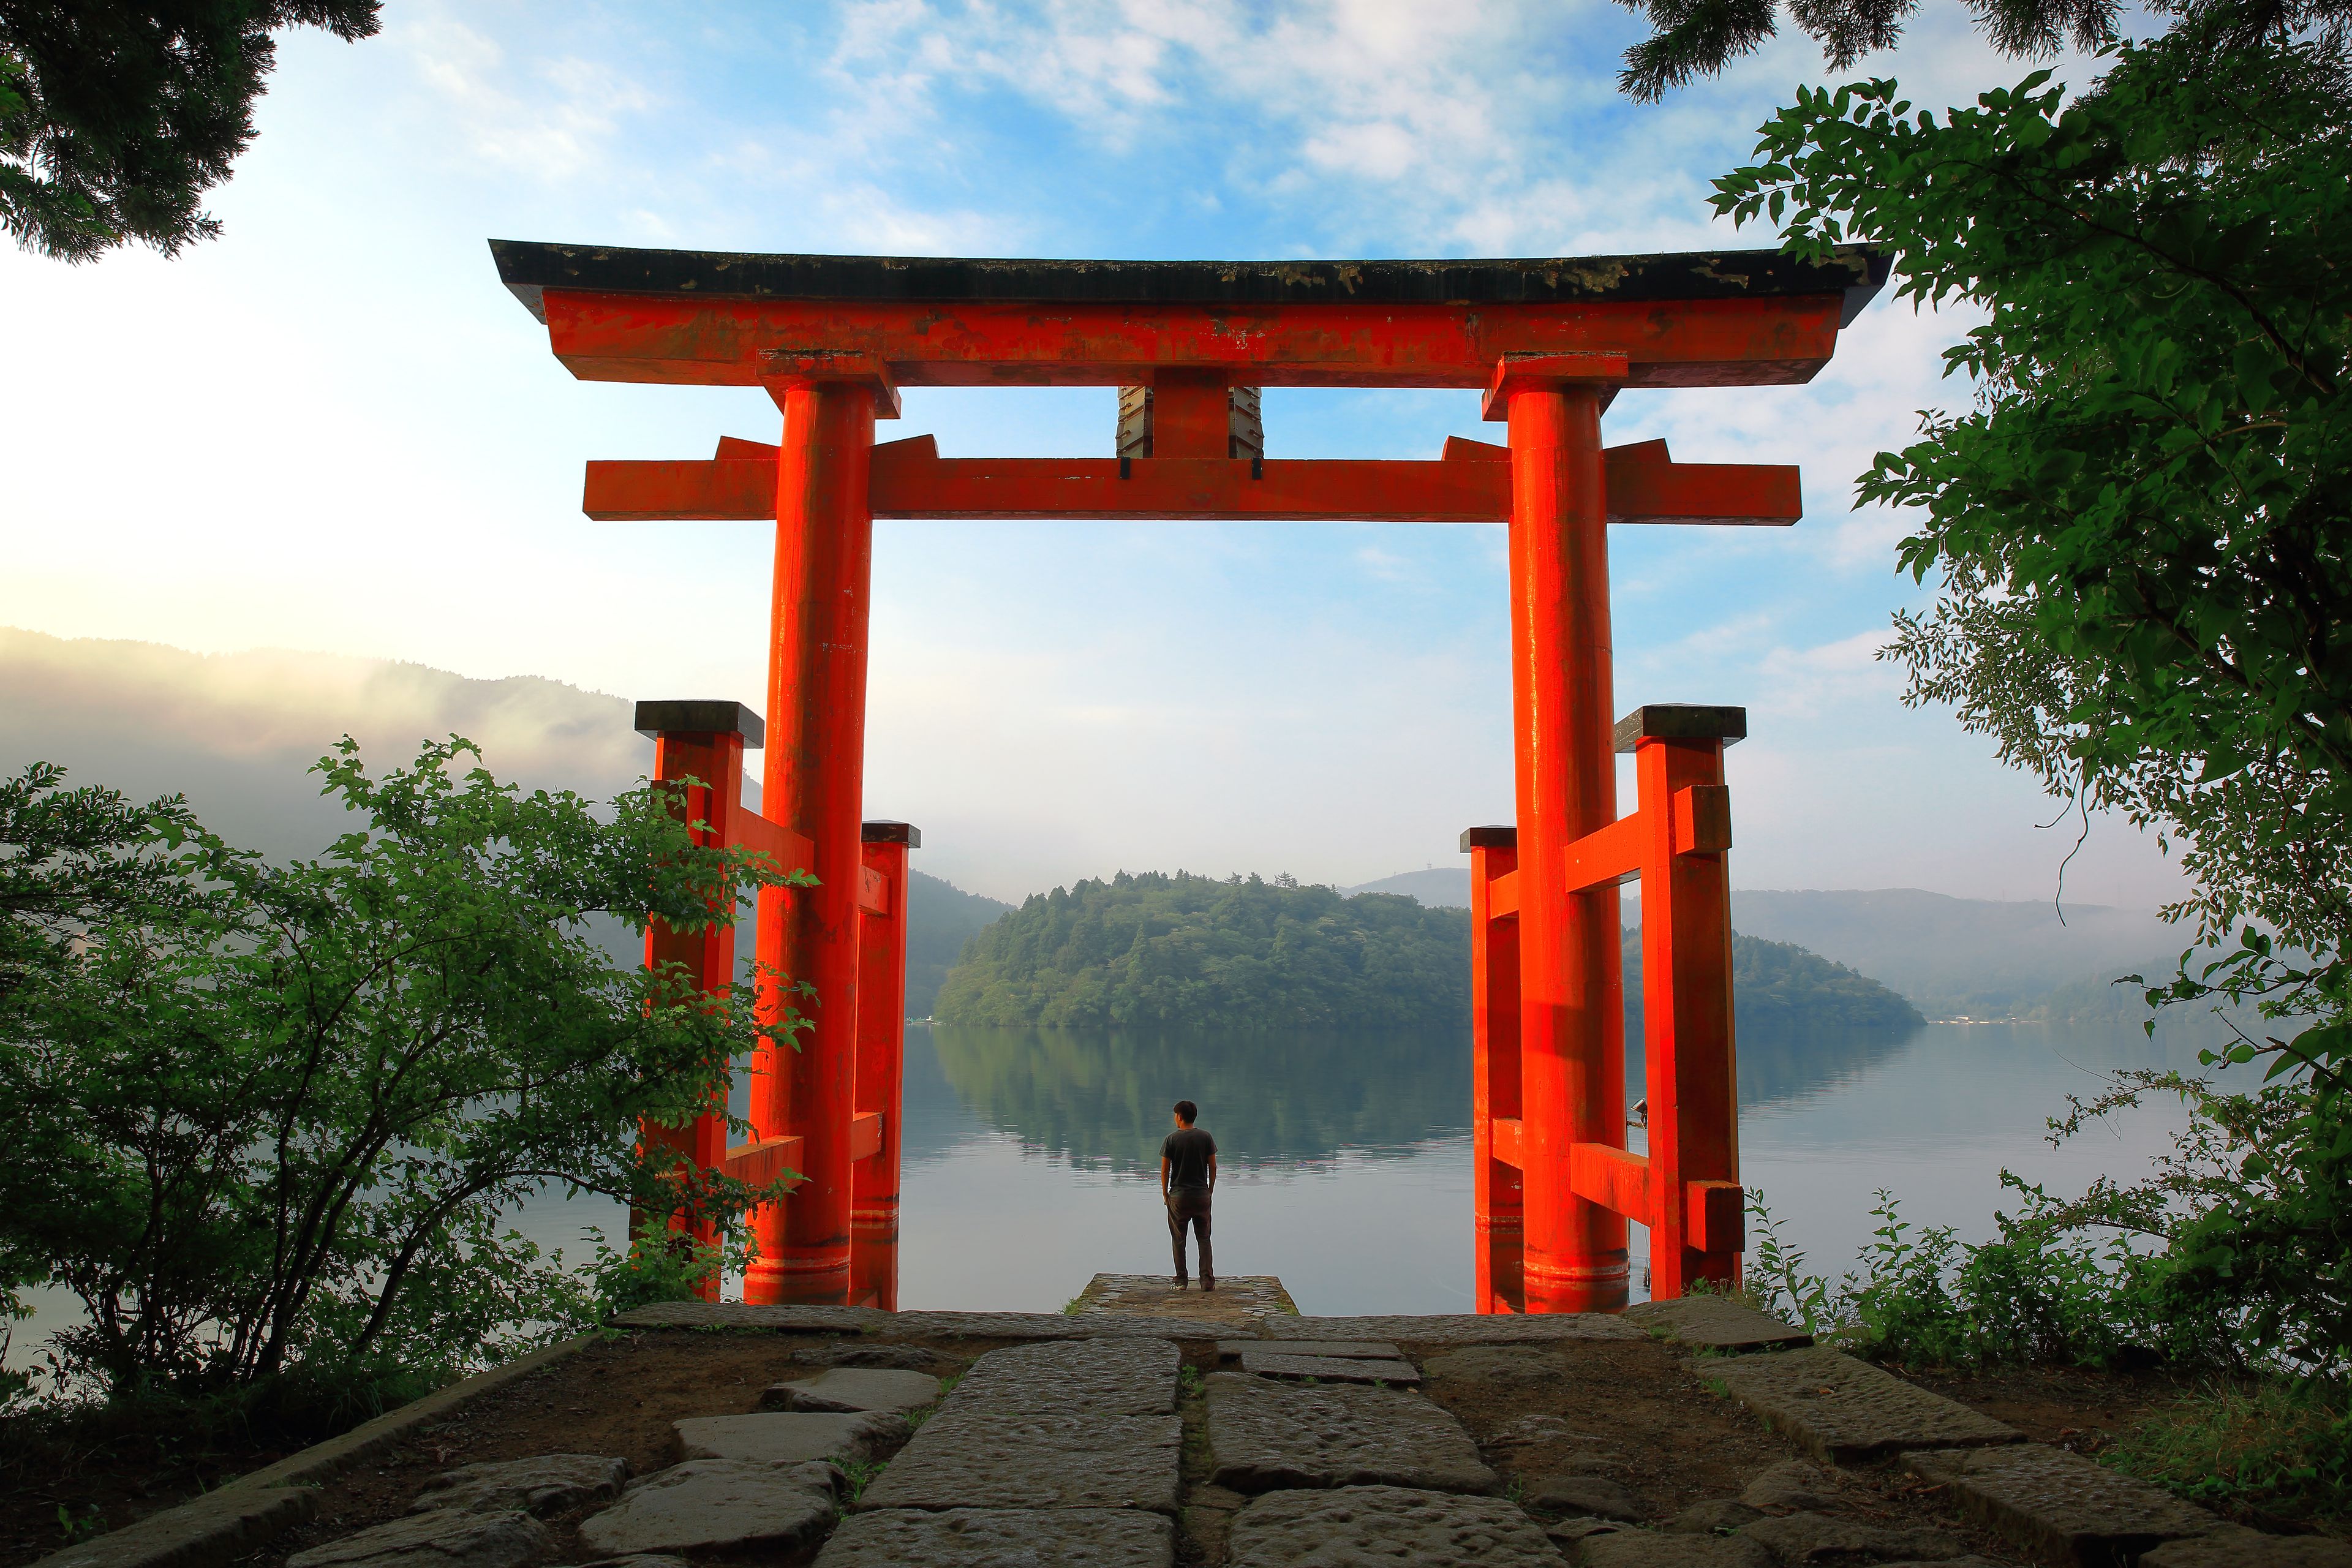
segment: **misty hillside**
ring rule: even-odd
[[[1931,1016],[2033,1016],[2061,1022],[2137,1021],[2146,1015],[2135,991],[2107,984],[2124,973],[2168,972],[2189,937],[2147,911],[2070,903],[2061,916],[2050,902],[1968,900],[1917,889],[1815,890],[1734,889],[1734,922],[1741,934],[1795,944],[1885,984]],[[1408,894],[1433,906],[1467,907],[1467,864],[1404,873],[1342,891]],[[1624,920],[1639,921],[1639,884],[1623,889]]]
[[[271,651],[206,657],[155,644],[58,637],[0,627],[0,769],[13,775],[33,760],[54,761],[68,769],[68,784],[103,784],[141,800],[184,793],[201,820],[232,842],[279,859],[318,854],[351,824],[339,805],[321,798],[308,768],[346,731],[359,739],[373,767],[408,762],[419,740],[458,732],[483,746],[486,765],[506,781],[606,798],[641,781],[652,765],[653,743],[634,732],[632,701],[534,677],[484,681],[410,663]],[[947,970],[971,934],[1011,908],[915,870],[910,886],[908,1014],[925,1017]],[[616,927],[606,942],[618,959],[633,957],[625,933]],[[746,799],[757,805],[758,783],[747,777]],[[751,952],[748,930],[738,951]]]

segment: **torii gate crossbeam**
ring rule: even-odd
[[[1738,731],[1715,710],[1645,710],[1634,716],[1643,809],[1621,822],[1616,805],[1605,525],[1613,522],[1791,523],[1800,510],[1793,468],[1673,464],[1661,441],[1604,449],[1600,417],[1621,388],[1798,384],[1811,378],[1886,275],[1884,259],[1853,247],[1818,265],[1772,252],[1493,261],[1150,262],[898,258],[636,250],[491,241],[501,279],[548,329],[552,352],[580,379],[765,387],[783,414],[778,445],[723,439],[710,460],[590,463],[583,508],[598,519],[772,519],[777,531],[763,808],[809,844],[818,887],[761,902],[758,945],[762,963],[814,988],[813,1027],[760,1081],[751,1113],[763,1147],[791,1138],[807,1181],[759,1223],[761,1258],[746,1288],[752,1300],[843,1300],[852,1297],[854,1166],[896,1146],[896,1097],[859,1082],[860,821],[872,523],[877,517],[1330,520],[1509,524],[1517,826],[1474,830],[1480,1227],[1499,1237],[1525,1223],[1519,1281],[1507,1285],[1482,1258],[1480,1310],[1583,1310],[1626,1300],[1626,1216],[1652,1224],[1654,1285],[1665,1295],[1737,1266],[1736,1109],[1732,1106],[1721,747]],[[1097,460],[941,458],[929,437],[875,445],[875,420],[898,417],[900,386],[1091,385],[1150,387],[1148,454]],[[1475,387],[1508,447],[1454,439],[1434,461],[1294,461],[1235,456],[1235,387]],[[1649,875],[1675,920],[1651,935],[1653,1161],[1626,1152],[1617,881]],[[1488,1103],[1488,1084],[1509,1086],[1511,1117]],[[1695,1114],[1677,1120],[1674,1098],[1686,1084]],[[857,1246],[880,1229],[861,1208]]]

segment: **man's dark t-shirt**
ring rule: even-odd
[[[1216,1150],[1215,1142],[1209,1132],[1197,1127],[1180,1129],[1171,1133],[1162,1143],[1161,1158],[1168,1163],[1171,1189],[1207,1189],[1209,1185],[1209,1163]]]

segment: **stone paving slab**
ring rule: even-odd
[[[1178,1287],[1166,1276],[1096,1274],[1070,1308],[1075,1315],[1121,1313],[1171,1317],[1211,1324],[1233,1331],[1248,1332],[1266,1319],[1295,1316],[1297,1308],[1277,1277],[1266,1276],[1228,1276],[1218,1278],[1213,1290],[1204,1289],[1198,1279]]]
[[[1353,1486],[1325,1490],[1276,1492],[1256,1499],[1234,1515],[1228,1540],[1228,1568],[1391,1568],[1402,1562],[1423,1568],[1565,1568],[1565,1559],[1523,1510],[1507,1500],[1384,1486]]]
[[[1418,1385],[1422,1374],[1411,1363],[1399,1359],[1371,1359],[1282,1353],[1250,1351],[1240,1356],[1240,1369],[1246,1373],[1279,1378],[1311,1379],[1328,1382],[1382,1383],[1403,1385]]]
[[[1751,1517],[1739,1532],[1761,1542],[1786,1564],[1844,1563],[1864,1559],[1883,1563],[1930,1563],[1955,1560],[1968,1553],[1965,1544],[1956,1536],[1927,1527],[1887,1527],[1809,1510],[1759,1520]]]
[[[867,1457],[905,1434],[906,1418],[892,1413],[762,1413],[678,1420],[673,1424],[682,1460],[741,1460],[771,1464],[836,1461]]]
[[[1933,1484],[1946,1486],[1961,1510],[2044,1561],[2082,1564],[2086,1568],[2131,1560],[2167,1541],[2211,1533],[2222,1526],[2217,1515],[2181,1501],[2162,1489],[2065,1450],[2037,1444],[2002,1447],[1905,1453],[1905,1468]]]
[[[1206,1379],[1207,1421],[1216,1484],[1248,1493],[1283,1489],[1384,1485],[1452,1492],[1485,1492],[1499,1484],[1465,1429],[1450,1413],[1418,1394],[1356,1385],[1284,1384],[1233,1373],[1216,1373]]]
[[[1427,1376],[1442,1383],[1455,1381],[1523,1386],[1559,1385],[1569,1377],[1569,1368],[1558,1354],[1542,1345],[1507,1344],[1503,1345],[1473,1345],[1425,1356],[1422,1366]]]
[[[1444,1314],[1420,1316],[1299,1317],[1268,1321],[1266,1336],[1291,1339],[1377,1340],[1447,1344],[1521,1343],[1586,1340],[1644,1340],[1646,1330],[1616,1315],[1597,1313],[1574,1314]]]
[[[2140,1560],[2141,1568],[2352,1568],[2352,1544],[2325,1536],[2278,1536],[2234,1525],[2225,1525],[2209,1534],[2168,1542],[2149,1551]]]
[[[757,1305],[740,1302],[707,1302],[697,1300],[652,1303],[613,1317],[614,1325],[628,1328],[735,1328],[793,1331],[864,1331],[887,1325],[896,1315],[870,1308],[814,1305]]]
[[[1034,1413],[1080,1415],[1159,1415],[1175,1412],[1181,1353],[1167,1341],[1107,1341],[1023,1345],[992,1351],[976,1359],[941,1405],[940,1416],[984,1412],[1003,1415]]]
[[[1130,1510],[1017,1510],[953,1509],[936,1511],[890,1510],[854,1514],[845,1521],[815,1559],[815,1568],[1171,1568],[1175,1552],[1173,1523],[1164,1515]]]
[[[770,1409],[817,1413],[906,1412],[934,1403],[940,1395],[941,1379],[919,1371],[877,1368],[832,1368],[807,1378],[772,1384],[763,1394],[761,1403]]]
[[[452,1510],[408,1515],[337,1541],[297,1553],[288,1560],[288,1568],[528,1568],[546,1556],[552,1544],[551,1534],[540,1521],[522,1512],[473,1513]]]
[[[1735,1351],[1811,1346],[1814,1339],[1810,1332],[1750,1308],[1719,1297],[1699,1296],[1633,1304],[1624,1310],[1623,1317],[1676,1343],[1696,1347]]]
[[[1870,1459],[1909,1450],[2018,1443],[2023,1434],[1965,1405],[1905,1382],[1872,1365],[1835,1351],[1812,1347],[1769,1355],[1711,1360],[1693,1366],[1698,1377],[1723,1385],[1734,1399],[1822,1460],[1838,1464]]]
[[[857,1509],[1141,1509],[1172,1515],[1178,1505],[1182,1422],[1178,1415],[1014,1414],[983,1409],[938,1415],[924,1425],[862,1495]]]
[[[1774,1560],[1769,1551],[1760,1542],[1738,1534],[1727,1536],[1669,1533],[1636,1529],[1622,1529],[1584,1535],[1576,1546],[1579,1568],[1773,1568]]]
[[[1403,1352],[1391,1342],[1371,1341],[1227,1339],[1217,1342],[1219,1358],[1233,1361],[1246,1352],[1278,1354],[1387,1360],[1404,1360]]]
[[[887,1314],[886,1331],[898,1336],[986,1337],[1042,1341],[1068,1341],[1126,1337],[1142,1337],[1170,1340],[1208,1340],[1220,1332],[1216,1323],[1134,1313],[1030,1313],[924,1311]]]
[[[544,1519],[588,1501],[616,1497],[628,1479],[629,1466],[624,1458],[586,1455],[564,1454],[467,1465],[435,1477],[412,1505],[411,1512],[449,1510],[469,1512],[524,1511]]]
[[[677,1465],[635,1482],[614,1506],[584,1520],[578,1529],[583,1547],[600,1555],[727,1552],[763,1548],[788,1549],[813,1542],[834,1520],[839,1471],[824,1462],[782,1465],[744,1460],[702,1459]]]
[[[1219,1324],[1129,1312],[1088,1314],[945,1311],[889,1312],[866,1307],[756,1305],[736,1302],[657,1302],[614,1317],[617,1326],[640,1329],[728,1329],[797,1332],[853,1332],[882,1337],[1004,1338],[1016,1340],[1057,1341],[1135,1336],[1191,1340],[1215,1337]]]

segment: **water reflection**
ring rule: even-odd
[[[1229,1163],[1328,1162],[1344,1150],[1376,1157],[1467,1131],[1469,1116],[1469,1044],[1466,1035],[1336,1033],[1249,1037],[1173,1031],[1110,1032],[934,1026],[929,1030],[939,1068],[957,1100],[993,1128],[1018,1138],[1024,1148],[1085,1169],[1136,1170],[1151,1164],[1176,1099],[1195,1099]],[[1919,1044],[1925,1029],[1744,1029],[1739,1037],[1739,1091],[1742,1106],[1755,1111],[1829,1092]],[[928,1151],[950,1122],[919,1110],[930,1098],[909,1089],[908,1156]],[[1643,1093],[1639,1050],[1628,1052],[1628,1097]]]
[[[1746,1025],[1738,1027],[1736,1043],[1739,1102],[1744,1111],[1796,1102],[1832,1090],[1919,1046],[1927,1036],[1927,1025],[1890,1029],[1845,1026],[1805,1026]],[[1643,1070],[1638,1045],[1628,1052],[1627,1080],[1629,1100],[1643,1094]]]
[[[1344,1150],[1402,1158],[1416,1143],[1467,1132],[1470,1093],[1469,1047],[1466,1035],[1298,1034],[1257,1038],[1181,1032],[1108,1032],[934,1026],[930,1031],[940,1068],[959,1097],[986,1121],[1050,1156],[1086,1169],[1140,1169],[1153,1163],[1177,1099],[1194,1099],[1228,1163],[1328,1162]]]

